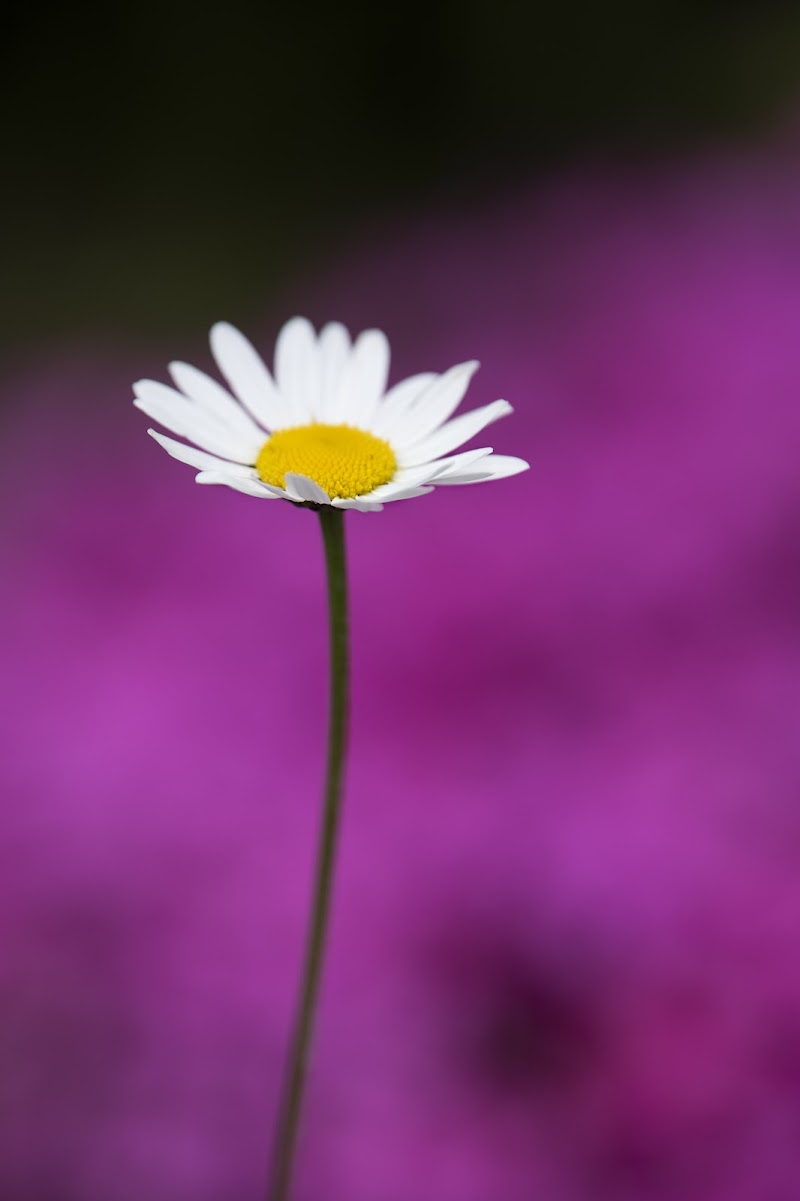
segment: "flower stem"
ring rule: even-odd
[[[329,921],[332,885],[340,814],[340,800],[347,734],[349,660],[347,587],[343,511],[325,505],[319,510],[326,562],[329,616],[330,654],[330,700],[326,779],[311,916],[305,952],[301,984],[278,1114],[267,1201],[288,1201],[306,1074],[318,1000],[321,971]]]

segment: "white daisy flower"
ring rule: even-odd
[[[451,454],[458,447],[512,409],[503,399],[453,418],[479,363],[473,361],[457,365],[440,375],[425,373],[409,377],[387,390],[390,351],[387,337],[379,330],[364,331],[352,344],[345,326],[330,322],[318,335],[307,319],[293,318],[281,330],[276,343],[274,378],[248,340],[229,323],[216,323],[210,334],[213,355],[230,391],[193,366],[177,361],[168,365],[175,387],[147,379],[134,385],[136,407],[193,446],[151,430],[147,431],[176,459],[198,469],[197,483],[223,485],[255,497],[378,512],[384,503],[423,495],[435,486],[465,484],[508,477],[527,469],[529,464],[517,457],[494,454],[491,447]]]

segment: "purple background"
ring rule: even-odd
[[[269,358],[279,324],[295,311],[387,330],[394,350],[394,376],[481,358],[469,405],[505,396],[517,411],[489,431],[495,450],[528,458],[533,470],[510,481],[446,491],[347,520],[353,601],[354,685],[351,756],[335,917],[297,1180],[297,1201],[792,1201],[800,1187],[800,184],[788,150],[659,168],[575,171],[507,200],[369,235],[349,262],[297,285],[246,330]],[[322,765],[326,691],[325,609],[319,535],[311,514],[192,484],[192,473],[155,448],[128,399],[133,378],[163,374],[169,357],[210,364],[199,335],[196,344],[55,350],[7,375],[0,480],[3,519],[0,908],[0,1195],[19,1201],[241,1201],[259,1196],[306,915]]]

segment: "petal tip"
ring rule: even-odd
[[[218,336],[232,330],[239,332],[231,323],[225,320],[219,320],[221,321],[214,322],[210,328],[210,337]]]

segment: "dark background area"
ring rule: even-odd
[[[785,109],[797,87],[800,58],[800,10],[795,4],[579,2],[531,6],[477,2],[378,4],[248,4],[236,0],[220,6],[142,1],[94,8],[47,4],[17,8],[4,31],[0,83],[2,89],[5,227],[3,328],[7,339],[21,347],[43,338],[201,328],[222,312],[237,321],[285,281],[345,247],[365,229],[410,208],[470,204],[566,159],[609,153],[639,158],[758,131]]]

